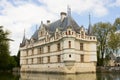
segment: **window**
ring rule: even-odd
[[[69,31],[69,35],[71,35],[71,31]]]
[[[39,57],[38,60],[38,64],[41,63],[43,63],[43,57]]]
[[[43,57],[40,58],[41,63],[43,63]]]
[[[41,47],[39,48],[38,49],[38,54],[42,54],[43,52],[43,48]]]
[[[71,41],[69,41],[68,44],[69,44],[69,48],[71,48]]]
[[[48,63],[50,63],[50,56],[48,56]]]
[[[40,46],[39,51],[40,49],[40,55],[42,52],[42,50]]]
[[[38,48],[38,54],[41,54],[42,52],[42,48],[40,48],[42,47]]]
[[[43,34],[41,30],[41,32],[41,37]]]
[[[32,47],[32,54],[30,55],[34,55],[34,49]]]
[[[70,53],[69,58],[71,58],[71,54]]]
[[[44,49],[45,48],[41,47],[41,54],[44,53]]]
[[[26,56],[28,56],[28,49],[26,52]]]
[[[31,64],[33,64],[33,57],[31,60]]]
[[[57,61],[60,62],[61,62],[61,58],[59,54],[57,57]]]
[[[58,43],[57,46],[57,50],[60,51],[60,43]]]
[[[28,64],[28,59],[26,59],[26,64]]]
[[[50,52],[50,46],[48,46],[48,52]]]
[[[90,37],[90,41],[92,38],[93,37]]]
[[[84,62],[84,55],[82,53],[81,58],[81,62]]]
[[[66,30],[66,34],[67,36],[67,32]]]
[[[83,51],[83,47],[84,47],[82,42],[81,44],[80,42],[80,50]]]

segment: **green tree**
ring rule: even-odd
[[[0,70],[4,70],[8,69],[9,64],[10,62],[9,63],[10,55],[9,48],[9,44],[10,38],[9,40],[8,36],[10,32],[8,31],[4,31],[2,26],[0,26]]]
[[[17,67],[20,67],[20,51],[18,51],[17,58]]]
[[[13,70],[11,69],[17,66],[17,63],[15,59],[15,56],[10,56],[9,59],[8,69],[11,70]]]
[[[112,53],[116,53],[117,55],[117,53],[120,48],[120,33],[118,33],[112,32],[109,37],[108,42],[108,46],[112,52]]]
[[[115,26],[117,30],[120,30],[120,18],[116,18],[113,25]]]
[[[97,52],[98,64],[99,66],[103,66],[104,58],[105,54],[108,54],[106,53],[107,49],[107,41],[108,35],[112,29],[112,25],[109,23],[104,23],[101,22],[94,24],[93,29],[93,33],[97,38],[98,42],[97,43]]]

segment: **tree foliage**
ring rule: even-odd
[[[8,35],[11,33],[9,31],[4,31],[2,26],[0,26],[0,71],[2,70],[2,71],[8,70],[14,68],[12,67],[13,65],[15,65],[15,64],[13,64],[14,63],[14,59],[10,56],[10,52],[9,52],[9,41],[12,40],[8,38]],[[12,66],[11,66],[12,65]]]
[[[112,32],[109,37],[108,42],[108,46],[112,52],[112,53],[116,53],[117,55],[117,52],[120,48],[120,33],[118,33]]]
[[[120,30],[120,18],[116,18],[113,25],[115,26],[117,30]]]
[[[103,65],[103,63],[104,57],[107,49],[106,45],[107,47],[107,41],[108,35],[112,29],[112,25],[109,23],[104,23],[101,22],[94,24],[93,29],[93,33],[97,38],[98,41],[97,46],[97,51],[98,61],[98,65]]]

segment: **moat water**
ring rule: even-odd
[[[68,74],[70,75],[66,74],[67,75],[59,74],[48,74],[34,73],[24,73],[18,74],[15,73],[11,74],[0,74],[0,80],[120,80],[120,73],[96,73],[98,74],[94,73],[80,74],[72,75],[74,74]]]

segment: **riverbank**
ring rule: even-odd
[[[97,73],[109,73],[107,72],[111,73],[116,72],[120,72],[120,67],[118,66],[115,67],[111,66],[103,66],[105,67],[101,66],[100,66],[96,67],[96,72]],[[57,73],[53,72],[41,72],[31,71],[27,71],[22,73],[42,73],[55,74],[63,74],[65,73],[61,73],[55,72]],[[12,72],[20,73],[20,68],[13,68]],[[95,72],[91,72],[91,73],[95,73]],[[10,72],[12,71],[7,71]],[[79,74],[78,72],[77,74]],[[88,71],[88,73],[89,73],[89,72]]]
[[[120,67],[118,66],[115,67],[111,66],[106,66],[102,67],[98,67],[96,68],[96,72],[100,72],[103,73],[107,72],[111,73],[116,72],[120,72]]]

